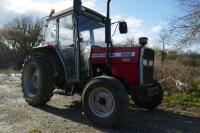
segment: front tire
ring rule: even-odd
[[[132,95],[132,98],[134,102],[137,107],[146,109],[150,110],[154,109],[159,106],[162,102],[163,98],[163,90],[160,84],[161,83],[156,82],[155,81],[154,86],[158,88],[158,93],[155,95],[151,97],[146,97],[141,93],[137,91],[136,93]]]
[[[27,103],[34,106],[46,104],[50,99],[53,95],[53,90],[55,89],[54,84],[54,79],[53,70],[49,64],[47,58],[46,60],[45,56],[39,55],[41,56],[31,55],[25,61],[22,68],[22,79],[21,77],[22,83],[22,91],[26,100]]]
[[[93,123],[98,126],[103,127],[109,128],[110,127],[114,127],[118,125],[124,116],[127,112],[128,108],[128,95],[123,85],[117,80],[113,78],[105,76],[101,76],[103,77],[97,77],[87,84],[84,90],[82,95],[83,109],[85,114],[91,121]]]

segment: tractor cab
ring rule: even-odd
[[[70,8],[60,12],[56,13],[51,13],[50,17],[47,20],[45,32],[45,39],[43,45],[52,44],[58,48],[57,52],[59,53],[63,61],[65,68],[67,72],[67,77],[68,81],[77,82],[86,80],[90,79],[90,63],[91,49],[96,47],[97,48],[105,48],[108,46],[105,42],[105,37],[106,17],[92,10],[85,7],[81,7],[81,13],[75,13],[73,9],[74,8]]]

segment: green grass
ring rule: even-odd
[[[200,91],[196,91],[198,90],[194,91],[190,91],[180,92],[175,93],[167,91],[165,92],[164,97],[163,103],[164,105],[173,106],[199,106],[200,108]]]
[[[37,128],[34,128],[30,130],[29,133],[41,133],[41,130]]]

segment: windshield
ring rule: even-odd
[[[102,47],[106,47],[105,40],[105,24],[101,22],[96,20],[93,18],[81,15],[81,16],[78,17],[78,22],[79,28],[80,38],[84,39],[83,40],[81,44],[92,45],[100,46]]]

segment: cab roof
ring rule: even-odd
[[[82,6],[81,10],[82,8],[82,13],[81,14],[92,17],[99,19],[103,21],[104,21],[106,17],[103,15],[93,10],[83,6]],[[73,13],[74,8],[72,7],[66,9],[53,14],[52,16],[47,19],[48,20],[61,16],[66,14],[70,14]]]

